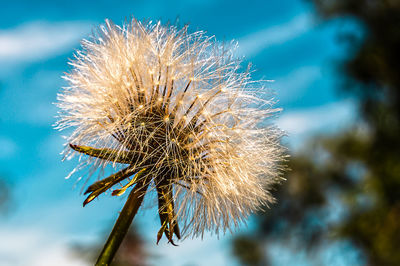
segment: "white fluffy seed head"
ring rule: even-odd
[[[133,151],[142,155],[131,161],[132,166],[152,168],[152,177],[165,176],[173,185],[173,195],[176,211],[176,218],[187,235],[202,235],[206,229],[216,232],[229,230],[245,220],[250,213],[274,200],[269,191],[272,185],[280,180],[280,163],[283,157],[282,148],[279,144],[281,133],[265,120],[278,112],[272,107],[272,102],[261,98],[261,82],[250,81],[249,72],[240,72],[240,62],[232,57],[233,50],[220,45],[211,37],[205,36],[203,32],[188,33],[187,26],[180,30],[173,26],[149,23],[145,25],[135,20],[121,27],[117,26],[108,21],[99,29],[99,33],[90,41],[84,39],[82,51],[77,51],[75,60],[70,63],[74,67],[65,78],[70,84],[58,97],[61,112],[58,129],[75,128],[67,142],[101,148],[110,148],[116,152]],[[109,164],[108,160],[94,159],[89,157],[86,163],[102,168]]]

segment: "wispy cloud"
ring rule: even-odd
[[[289,142],[295,147],[297,147],[307,139],[316,134],[323,133],[331,133],[343,129],[356,120],[357,115],[355,102],[349,100],[344,100],[342,101],[328,104],[322,106],[293,111],[283,114],[277,122],[278,126],[282,129],[286,131],[289,136]]]
[[[290,21],[284,24],[280,24],[276,26],[268,27],[257,32],[252,33],[243,37],[238,40],[239,45],[238,50],[238,55],[244,55],[247,57],[251,57],[255,55],[270,46],[280,44],[295,38],[300,35],[309,30],[312,26],[312,14],[305,13],[296,17]]]
[[[89,264],[72,256],[70,247],[67,240],[60,241],[59,237],[56,238],[46,233],[30,229],[24,229],[8,227],[1,227],[0,232],[2,239],[0,243],[0,265],[13,265],[17,266],[30,265],[34,266],[71,265],[77,265],[82,266]]]
[[[54,23],[39,21],[35,21],[10,29],[4,30],[0,30],[0,60],[8,63],[29,62],[51,57],[62,53],[74,46],[76,46],[77,42],[90,30],[90,24],[82,22],[60,22]]]

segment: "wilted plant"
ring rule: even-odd
[[[174,26],[162,26],[159,22],[145,25],[135,20],[121,27],[106,21],[92,41],[82,41],[83,50],[76,53],[75,60],[71,62],[73,69],[65,78],[71,84],[58,96],[61,112],[58,128],[74,127],[74,131],[68,139],[69,146],[64,153],[76,152],[89,155],[83,165],[91,165],[93,170],[102,169],[111,164],[114,168],[125,165],[120,171],[89,186],[84,194],[89,194],[83,206],[113,187],[112,196],[121,196],[126,190],[132,188],[130,194],[97,264],[108,264],[112,258],[143,200],[145,194],[154,189],[158,199],[158,209],[161,225],[157,238],[157,244],[164,233],[172,245],[174,234],[179,240],[183,235],[202,236],[205,230],[211,230],[217,233],[236,226],[261,206],[273,201],[268,189],[279,180],[282,149],[279,144],[280,132],[264,120],[278,111],[272,108],[272,102],[261,98],[261,82],[252,82],[248,71],[240,72],[240,62],[233,57],[233,49],[219,44],[211,37],[206,37],[203,32],[188,33],[187,26],[179,30]],[[124,186],[114,187],[124,181]]]

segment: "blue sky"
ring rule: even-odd
[[[61,79],[62,74],[70,69],[67,63],[82,38],[89,37],[92,28],[109,18],[119,25],[127,18],[134,16],[139,19],[170,21],[183,25],[189,22],[191,31],[202,30],[222,41],[236,40],[239,44],[237,55],[244,58],[244,65],[252,61],[255,79],[275,80],[266,86],[276,92],[277,106],[285,109],[275,122],[288,132],[285,141],[294,150],[298,149],[305,140],[318,133],[334,132],[349,125],[357,117],[352,99],[339,96],[335,88],[340,82],[334,65],[346,55],[346,47],[336,41],[338,32],[355,27],[350,21],[343,19],[321,23],[315,16],[313,8],[307,1],[294,0],[270,1],[139,1],[2,1],[0,12],[0,151],[0,175],[12,188],[11,212],[6,216],[0,216],[0,265],[86,265],[69,257],[67,247],[72,243],[89,243],[98,241],[111,227],[123,203],[123,199],[104,197],[82,209],[84,197],[80,194],[82,183],[76,182],[77,175],[65,181],[65,176],[72,170],[76,161],[61,162],[61,152],[64,142],[61,133],[54,130],[52,126],[56,120],[56,95],[66,83]],[[229,244],[232,235],[219,236],[206,235],[204,240],[184,240],[177,249],[164,242],[155,246],[155,235],[159,226],[155,209],[148,208],[135,219],[151,253],[161,256],[163,262],[172,265],[232,265]],[[300,251],[294,255],[292,251],[288,251],[274,262],[278,265],[295,261],[308,266],[311,260]],[[330,265],[340,265],[344,258],[351,260],[353,254],[342,253],[342,259],[322,254],[321,261],[331,258]],[[268,252],[279,255],[281,246]],[[338,250],[347,247],[338,243]],[[243,226],[238,230],[250,230]],[[152,263],[159,264],[156,257]]]

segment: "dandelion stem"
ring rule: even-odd
[[[148,182],[143,179],[137,183],[130,193],[128,198],[118,218],[108,239],[103,248],[95,265],[98,266],[108,266],[112,261],[132,222],[143,200],[146,191],[148,187]],[[138,175],[138,179],[140,178]],[[136,174],[139,175],[140,173]]]

